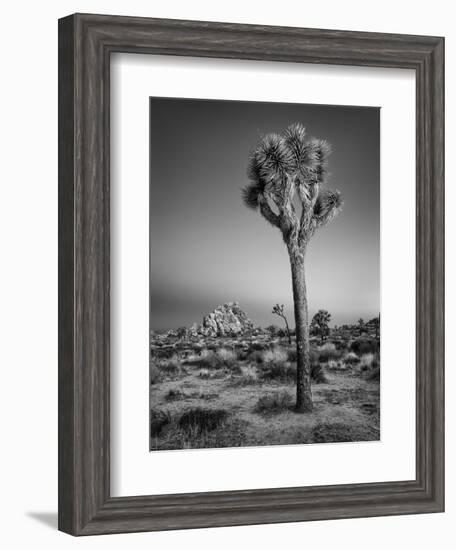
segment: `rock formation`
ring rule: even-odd
[[[229,302],[219,306],[211,313],[204,317],[202,324],[199,330],[202,335],[209,336],[235,336],[253,330],[253,324],[244,311],[240,307],[238,302]]]

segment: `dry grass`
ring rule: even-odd
[[[292,405],[293,400],[291,396],[288,392],[284,391],[278,391],[263,396],[259,398],[255,406],[254,411],[260,413],[265,414],[278,413],[289,409]]]
[[[303,415],[294,413],[296,367],[294,346],[282,341],[268,344],[260,341],[256,344],[259,349],[246,348],[245,343],[236,348],[223,342],[208,343],[181,359],[172,353],[168,359],[154,360],[151,364],[151,450],[295,444],[338,441],[379,440],[379,358],[377,354],[363,360],[368,367],[363,372],[353,356],[355,352],[337,351],[333,345],[311,350],[314,411]],[[199,409],[225,412],[214,425],[204,424],[207,420],[180,421],[183,415]],[[318,355],[339,353],[336,358],[320,363]],[[203,418],[216,413],[192,413]]]
[[[360,356],[364,354],[373,353],[378,352],[378,343],[375,339],[365,338],[358,338],[351,343],[350,347],[351,351],[355,352]]]
[[[178,400],[185,399],[186,395],[186,394],[178,389],[174,389],[172,387],[164,397],[166,401],[174,401]]]
[[[205,431],[212,431],[219,427],[228,417],[228,412],[223,409],[209,409],[198,407],[189,410],[183,413],[179,420],[179,426],[182,430],[202,432]]]
[[[161,379],[160,372],[156,365],[152,363],[150,365],[150,384],[153,385],[158,383]]]
[[[360,358],[359,357],[356,353],[352,352],[349,352],[344,356],[343,361],[348,365],[355,365],[359,363],[360,362]]]
[[[362,370],[370,369],[372,366],[374,359],[374,355],[373,353],[369,353],[361,356],[360,361],[360,366]]]
[[[336,361],[340,359],[342,355],[342,351],[336,349],[336,346],[332,343],[327,343],[318,348],[318,359],[320,363],[326,363],[332,361]]]
[[[367,380],[376,381],[380,381],[380,367],[378,366],[376,366],[366,376]]]
[[[296,364],[286,361],[282,361],[284,362],[268,363],[262,366],[260,373],[261,378],[265,380],[276,380],[284,382],[290,382],[296,379]]]
[[[280,347],[276,347],[276,348],[268,350],[263,351],[262,363],[268,364],[272,363],[273,364],[283,363],[288,361],[288,355],[287,351]]]
[[[231,381],[231,385],[236,385],[240,386],[245,385],[258,384],[259,378],[257,370],[254,366],[250,365],[241,365],[238,370],[238,375],[233,377]]]
[[[313,443],[340,442],[363,441],[369,441],[376,437],[373,429],[368,426],[360,425],[355,425],[339,422],[328,423],[324,422],[315,426],[312,431]]]

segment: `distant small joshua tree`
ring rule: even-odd
[[[281,231],[283,240],[287,247],[291,265],[296,333],[297,359],[297,376],[296,411],[303,412],[312,410],[311,373],[309,354],[309,334],[308,311],[304,266],[305,253],[309,242],[316,230],[331,221],[341,208],[342,200],[339,192],[322,189],[322,185],[326,182],[328,173],[328,159],[330,152],[330,146],[326,141],[307,137],[305,129],[301,124],[292,124],[282,135],[270,134],[263,137],[254,149],[251,155],[248,168],[248,175],[250,182],[243,190],[243,200],[248,207],[260,211],[261,215],[272,225]],[[295,203],[299,203],[301,211],[295,208]]]
[[[275,304],[272,310],[272,313],[277,315],[283,319],[285,323],[286,327],[286,331],[289,343],[289,344],[293,343],[291,341],[291,336],[289,327],[287,319],[284,313],[284,305],[282,304],[283,305]]]
[[[377,317],[373,318],[370,322],[373,326],[375,331],[375,336],[377,340],[379,338],[380,322],[380,313]]]
[[[311,333],[320,336],[321,341],[325,340],[330,333],[329,324],[331,320],[331,316],[329,312],[325,310],[319,310],[314,316],[312,320],[310,329]]]

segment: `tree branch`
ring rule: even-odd
[[[324,191],[319,193],[317,200],[313,209],[312,223],[314,230],[325,225],[331,221],[341,210],[343,205],[341,194],[337,191]]]
[[[298,228],[298,218],[293,203],[293,198],[295,190],[295,182],[296,178],[287,174],[283,179],[280,210],[281,221],[281,225],[284,241],[288,242],[291,237],[295,235]]]
[[[258,197],[259,208],[260,206],[260,211],[263,217],[272,225],[279,228],[281,227],[279,215],[278,217],[271,208],[267,200],[267,199],[263,194]]]
[[[310,185],[301,184],[298,188],[299,195],[302,203],[302,212],[299,226],[298,243],[300,247],[306,242],[312,223],[312,218],[315,204],[317,200],[319,192],[319,186],[317,182]]]

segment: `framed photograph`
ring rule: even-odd
[[[83,535],[437,512],[444,511],[444,39],[433,37],[77,14],[59,20],[59,529],[73,535]]]

